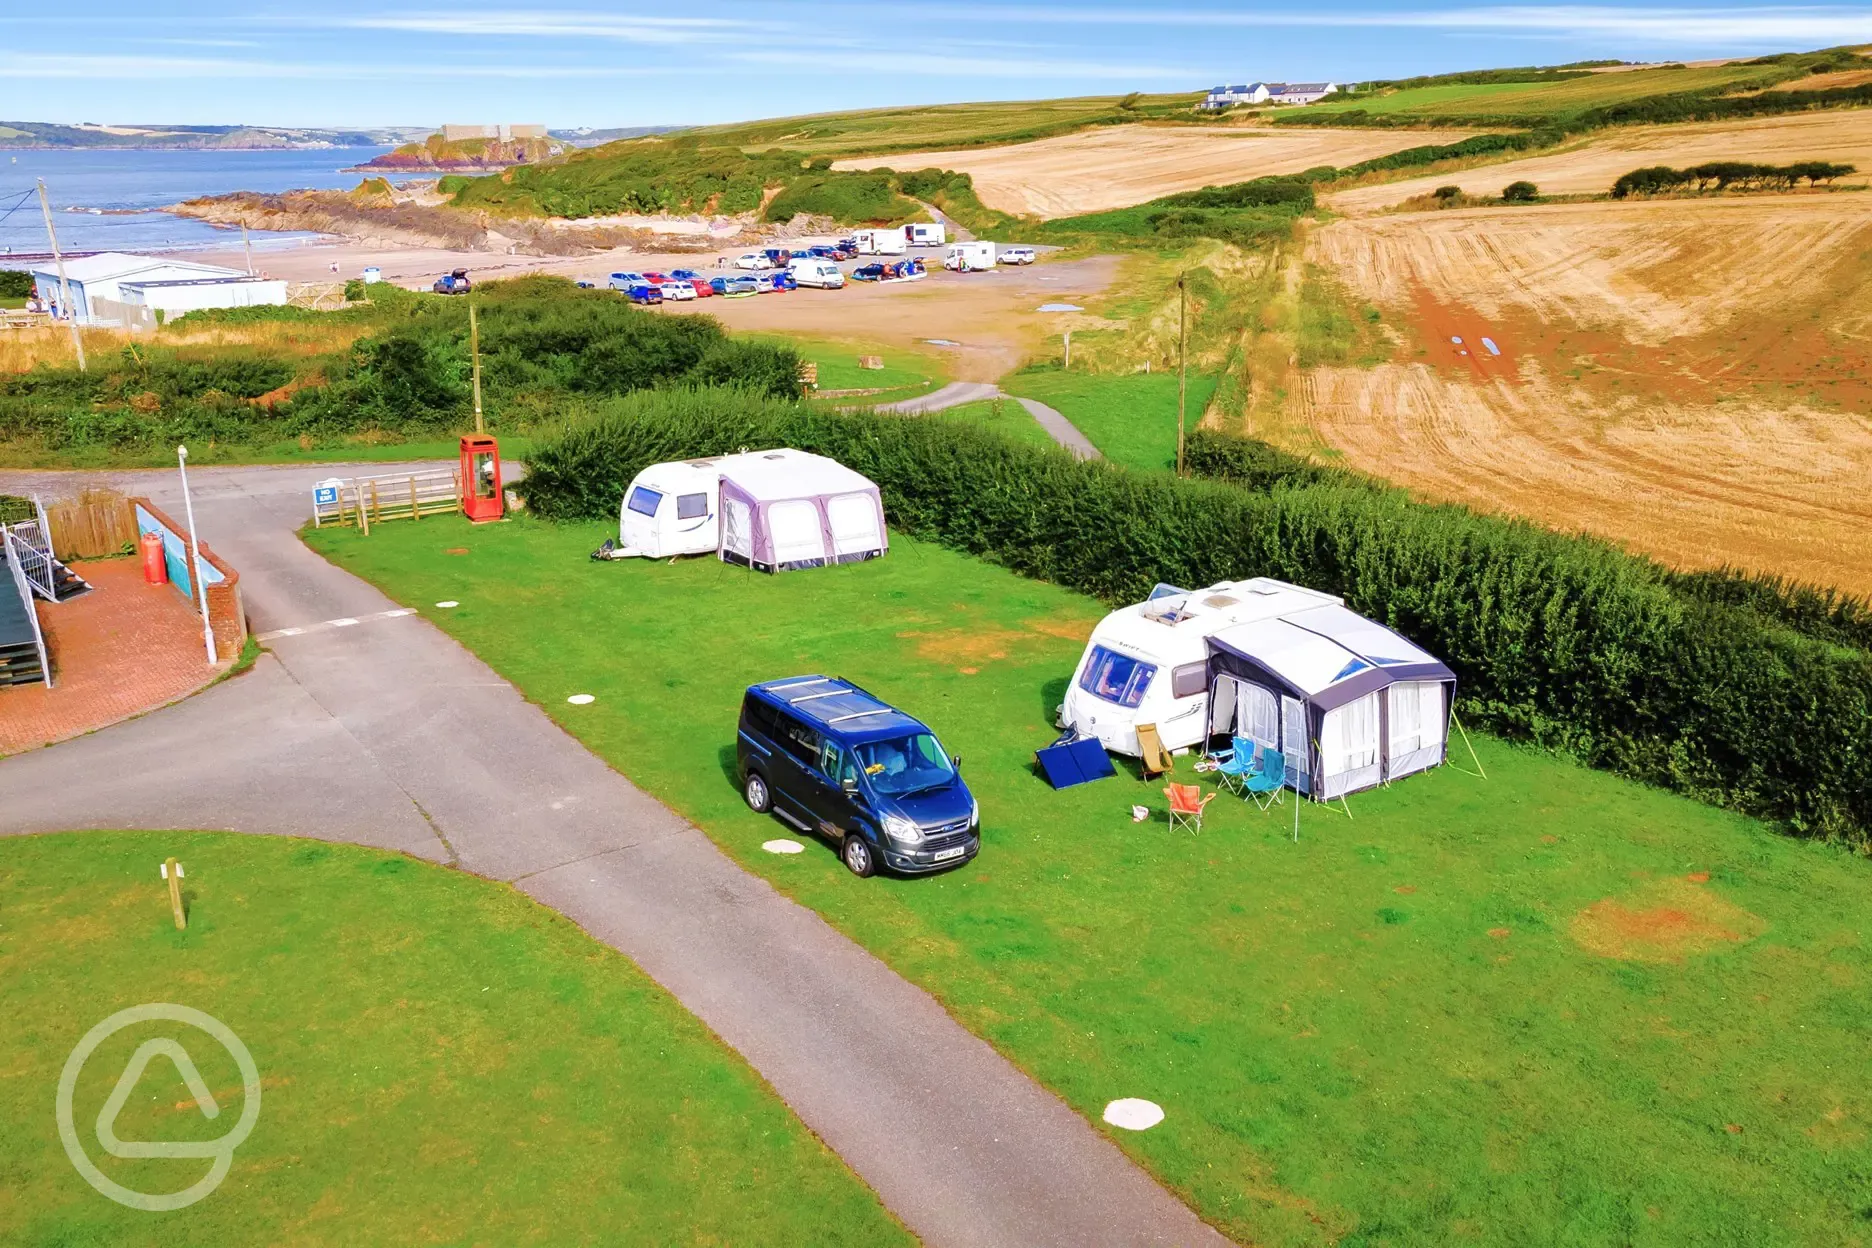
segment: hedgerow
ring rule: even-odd
[[[1856,166],[1817,160],[1808,160],[1781,166],[1742,161],[1717,161],[1680,169],[1662,165],[1639,168],[1620,176],[1611,189],[1612,198],[1625,198],[1633,194],[1654,194],[1686,189],[1726,191],[1737,188],[1749,190],[1788,190],[1804,178],[1812,187],[1856,172]]]
[[[651,462],[785,444],[831,456],[877,481],[896,528],[1116,603],[1138,600],[1158,581],[1192,585],[1265,574],[1323,589],[1429,647],[1458,673],[1464,716],[1495,731],[1565,751],[1593,765],[1786,824],[1794,832],[1872,845],[1872,655],[1769,627],[1749,611],[1681,596],[1658,566],[1604,544],[1450,506],[1419,504],[1398,491],[1319,483],[1258,490],[1079,462],[1061,452],[1015,445],[989,432],[913,417],[836,413],[716,391],[632,395],[534,449],[527,486],[529,506],[550,520],[610,517],[632,475]]]

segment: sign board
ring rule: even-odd
[[[315,485],[314,494],[314,501],[316,506],[329,506],[338,504],[341,482],[337,479],[331,479]]]

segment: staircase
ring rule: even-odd
[[[62,603],[91,591],[93,587],[64,563],[54,558],[50,562],[53,594],[52,601],[56,603]]]
[[[31,592],[24,589],[24,581],[0,551],[0,686],[45,682],[46,677],[33,611]]]

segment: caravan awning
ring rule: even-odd
[[[1447,666],[1396,633],[1341,606],[1328,605],[1222,630],[1206,639],[1212,660],[1221,656],[1217,669],[1254,679],[1327,710],[1400,680],[1455,680]]]

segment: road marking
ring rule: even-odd
[[[414,608],[399,608],[360,617],[343,617],[309,625],[283,628],[256,635],[255,641],[264,642],[287,637],[293,637],[324,630],[348,627],[371,621],[397,618],[418,614]]]

